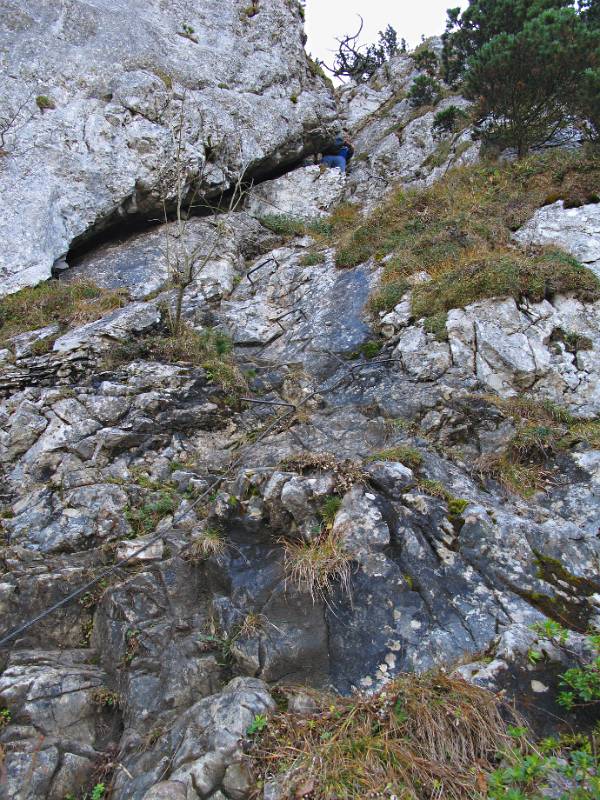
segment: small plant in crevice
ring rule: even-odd
[[[10,724],[12,718],[11,713],[8,708],[0,708],[0,732],[5,727]]]
[[[56,108],[55,102],[49,96],[45,95],[38,95],[36,98],[36,104],[39,109],[43,112],[46,110],[52,110]]]
[[[91,697],[94,704],[100,708],[106,708],[112,710],[118,709],[120,702],[119,695],[115,692],[110,690],[106,687],[102,686],[93,690]]]
[[[342,502],[341,498],[335,495],[328,495],[323,501],[319,509],[319,514],[325,526],[328,528],[332,528],[336,516],[341,506]]]
[[[222,529],[215,526],[208,526],[205,530],[193,538],[189,547],[187,555],[188,559],[192,561],[203,561],[212,557],[218,559],[222,557],[227,552],[228,546]]]
[[[174,497],[174,491],[163,490],[157,493],[153,493],[146,501],[137,506],[127,506],[124,516],[131,528],[131,532],[128,538],[135,538],[146,535],[153,532],[161,520],[173,514],[176,508],[176,503]]]
[[[310,595],[313,603],[322,602],[328,603],[330,595],[338,585],[345,594],[350,595],[351,591],[350,583],[353,555],[347,549],[341,532],[325,531],[308,542],[283,540],[284,554],[284,566],[286,578],[302,591],[307,591]]]
[[[260,714],[254,715],[254,717],[250,725],[247,729],[246,734],[249,736],[253,736],[256,734],[260,733],[266,729],[268,725],[268,719],[266,715]]]

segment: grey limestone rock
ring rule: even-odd
[[[173,201],[173,170],[183,163],[186,188],[196,181],[200,198],[227,191],[240,176],[263,177],[281,165],[295,162],[307,152],[318,150],[335,115],[333,100],[324,82],[311,75],[303,48],[301,17],[295,5],[280,1],[263,4],[257,14],[248,17],[241,2],[216,0],[170,5],[154,0],[141,8],[134,2],[68,0],[19,3],[9,1],[3,8],[0,41],[3,53],[2,103],[16,118],[5,135],[0,191],[8,199],[0,225],[2,293],[46,279],[56,261],[62,267],[71,244],[118,222],[162,216],[161,196]],[[185,128],[180,152],[172,131],[183,114]]]

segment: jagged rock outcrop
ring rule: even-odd
[[[532,219],[515,233],[514,237],[520,244],[558,245],[570,253],[600,277],[600,202],[593,203],[574,208],[566,208],[564,201],[560,200],[537,210]]]
[[[304,51],[302,21],[296,0],[270,0],[249,6],[244,0],[208,0],[165,5],[157,0],[145,4],[62,0],[58,2],[10,2],[4,3],[0,29],[0,46],[3,52],[0,105],[3,109],[0,128],[2,134],[0,190],[4,200],[0,232],[0,292],[6,293],[48,277],[55,262],[60,262],[74,243],[116,223],[162,216],[162,199],[173,202],[178,173],[186,195],[194,185],[199,199],[229,190],[240,176],[265,177],[275,168],[298,161],[304,153],[317,151],[336,112],[326,85],[310,72]]]

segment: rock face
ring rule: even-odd
[[[529,222],[513,235],[515,240],[522,244],[557,245],[568,251],[600,277],[600,204],[596,203],[574,208],[564,208],[564,201],[560,200],[537,210]]]
[[[10,338],[0,354],[0,636],[16,634],[0,652],[0,800],[63,800],[105,782],[114,800],[248,800],[256,792],[247,752],[252,734],[274,707],[271,688],[278,683],[375,691],[404,669],[454,668],[478,683],[531,699],[557,715],[544,690],[561,656],[549,651],[551,664],[531,665],[526,654],[537,641],[529,625],[554,615],[577,632],[600,619],[600,450],[598,449],[600,305],[562,296],[528,306],[503,297],[448,312],[446,339],[438,339],[413,315],[409,291],[391,312],[378,317],[368,307],[381,267],[374,259],[351,269],[336,269],[326,216],[342,198],[369,204],[386,195],[384,184],[369,182],[363,158],[347,177],[311,165],[253,187],[241,209],[117,236],[79,256],[61,280],[93,280],[108,288],[129,289],[130,301],[93,322],[66,330],[61,321]],[[319,127],[306,122],[322,96],[310,90],[286,107],[292,69],[271,84],[272,73],[283,57],[270,38],[279,24],[297,18],[295,3],[143,10],[146,29],[174,15],[171,30],[177,53],[219,52],[221,35],[239,51],[226,54],[220,67],[235,90],[215,87],[215,69],[201,71],[192,54],[177,78],[197,97],[230,97],[221,108],[211,107],[206,119],[232,112],[236,102],[245,126],[267,107],[290,114],[286,129],[249,131],[243,147],[257,148],[256,164],[283,160],[312,146]],[[436,148],[430,110],[409,120],[412,113],[398,95],[415,71],[408,55],[391,63],[389,80],[341,90],[344,114],[379,175],[415,184],[439,176],[427,156]],[[520,496],[488,467],[504,455],[520,426],[503,401],[525,395],[532,407],[548,411],[547,399],[585,422],[569,446],[544,451],[543,482]],[[222,361],[229,341],[242,375],[221,385],[220,365],[202,354],[183,350],[177,358],[148,344],[164,340],[177,295],[170,279],[168,250],[174,259],[196,252],[199,268],[180,298],[187,328],[215,338]],[[82,184],[63,171],[61,145],[48,165],[48,187],[57,168],[67,188],[63,223],[82,222],[74,237],[104,221],[109,202],[99,190],[98,204],[82,217],[70,191],[83,198],[92,174],[104,182],[131,126],[158,125],[145,113],[116,110],[114,152],[106,157],[107,173],[87,172]],[[61,16],[59,47],[82,41],[83,54],[109,36],[96,22],[110,6],[76,6],[80,16]],[[118,99],[86,94],[88,82],[72,102],[66,77],[56,104],[30,125],[46,125],[53,115],[94,104],[102,125]],[[322,581],[307,579],[298,567],[298,555],[329,541],[338,560]],[[53,6],[38,12],[13,9],[4,25],[21,41],[21,27],[55,19]],[[313,234],[283,237],[264,226],[273,212]],[[82,155],[76,147],[79,127],[60,116],[62,135],[73,128],[72,160],[94,165],[94,150]],[[81,69],[86,81],[106,79],[106,61],[113,51],[99,52],[95,69]],[[403,145],[385,133],[386,113],[405,124]],[[236,161],[222,162],[213,188],[235,177]],[[250,65],[239,55],[258,43],[270,54]],[[311,697],[299,692],[291,707],[310,711]],[[26,623],[56,604],[51,614],[23,629]],[[177,58],[157,40],[157,55]],[[131,55],[132,72],[141,70],[137,50]],[[444,168],[462,156],[447,153]]]
[[[23,3],[5,2],[0,25],[0,47],[3,51],[0,105],[6,110],[3,132],[0,190],[4,200],[0,232],[0,292],[7,293],[49,277],[52,266],[66,255],[73,243],[115,223],[162,216],[162,197],[172,202],[178,173],[186,193],[194,184],[199,197],[225,192],[240,176],[263,177],[280,165],[297,161],[306,152],[316,152],[336,112],[328,89],[309,72],[302,40],[302,22],[297,3],[273,0],[250,6],[242,0],[209,0],[171,5],[154,0],[148,3],[72,0]],[[183,127],[181,140],[173,134],[181,122]]]
[[[469,104],[461,96],[451,96],[443,99],[434,110],[413,108],[407,97],[412,82],[419,73],[411,55],[399,54],[386,63],[366,84],[344,86],[339,94],[342,119],[353,132],[353,140],[356,150],[345,195],[366,210],[373,207],[391,188],[399,183],[410,185],[427,185],[444,175],[450,166],[471,163],[477,160],[480,146],[472,140],[470,130],[443,133],[434,131],[433,125],[435,114],[453,105],[462,110]],[[441,43],[440,39],[434,38],[428,41],[431,48],[439,51]]]

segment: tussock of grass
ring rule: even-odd
[[[423,463],[423,456],[416,448],[405,445],[401,445],[396,447],[376,452],[369,456],[367,461],[371,462],[378,461],[384,461],[399,462],[412,469],[417,469]]]
[[[505,718],[510,718],[511,712],[497,695],[442,673],[431,673],[423,675],[402,675],[372,697],[357,695],[345,698],[308,691],[319,705],[314,716],[299,718],[288,712],[280,712],[270,719],[251,753],[263,780],[274,774],[289,775],[288,797],[306,796],[319,800],[363,800],[370,797],[396,797],[405,800],[464,800],[480,796],[495,765],[497,752],[519,743],[509,735]],[[305,795],[302,787],[311,789]]]
[[[208,527],[199,535],[193,538],[188,551],[188,558],[192,561],[200,561],[205,560],[211,557],[220,558],[224,555],[227,550],[227,543],[221,529],[214,527]]]
[[[236,365],[233,356],[233,346],[229,338],[220,332],[212,330],[196,331],[189,326],[183,324],[178,335],[150,335],[122,345],[114,350],[110,356],[110,367],[140,358],[168,362],[184,362],[203,367],[211,380],[227,389],[242,392],[247,390],[247,384],[243,375]]]
[[[0,300],[0,342],[4,343],[11,337],[24,332],[45,327],[56,322],[66,329],[92,321],[117,308],[124,306],[129,301],[126,290],[106,290],[86,281],[69,284],[51,280],[33,287],[25,288]]]
[[[340,586],[345,593],[350,593],[351,564],[353,559],[352,555],[345,547],[341,535],[327,532],[308,542],[298,542],[284,541],[284,558],[286,577],[300,589],[309,592],[313,602],[322,601],[327,602],[335,586]]]
[[[579,443],[583,443],[591,447],[600,447],[600,420],[576,420],[568,410],[548,401],[538,401],[525,397],[504,399],[488,395],[487,400],[498,408],[516,424],[516,432],[500,452],[481,457],[476,465],[481,476],[495,479],[507,490],[529,497],[537,491],[545,489],[552,483],[551,459],[560,451],[564,451]]]
[[[600,297],[600,283],[591,272],[557,251],[530,252],[516,248],[511,240],[511,233],[527,221],[547,200],[564,199],[567,206],[593,201],[600,178],[600,155],[592,150],[577,152],[556,151],[531,157],[512,164],[479,164],[452,169],[444,179],[425,189],[399,190],[377,208],[359,225],[339,236],[336,261],[338,267],[352,267],[372,257],[379,259],[393,252],[395,256],[385,264],[381,287],[372,298],[372,309],[379,311],[391,309],[408,287],[407,277],[425,268],[432,276],[432,283],[419,285],[414,298],[416,315],[429,317],[486,297],[509,296],[540,299],[561,291],[572,291],[584,299]]]

